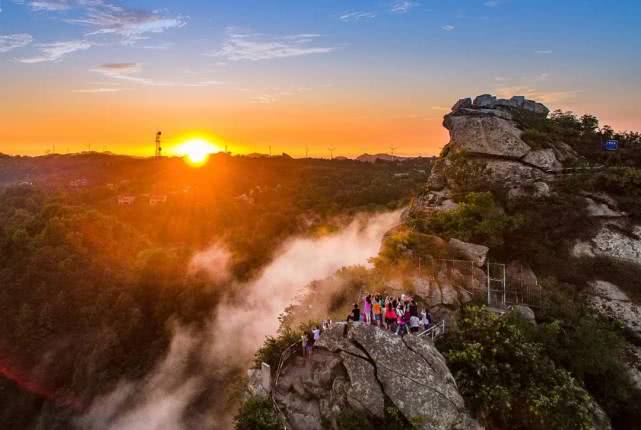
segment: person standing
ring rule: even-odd
[[[395,327],[394,326],[397,316],[392,305],[392,303],[387,303],[385,314],[385,325],[387,329],[391,331],[395,331]]]
[[[372,316],[372,304],[371,297],[372,296],[368,295],[364,298],[364,308],[363,306],[364,322],[370,324],[371,324]]]
[[[372,306],[374,318],[374,322],[377,326],[381,326],[382,322],[382,308],[381,306],[379,296],[375,297],[375,298]]]

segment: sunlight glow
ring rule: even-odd
[[[178,146],[176,149],[176,153],[184,158],[187,163],[194,166],[200,166],[205,164],[211,154],[222,151],[219,147],[205,139],[201,138],[191,138]]]

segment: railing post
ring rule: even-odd
[[[488,256],[487,263],[487,287],[488,295],[487,302],[488,306],[491,306],[491,286],[490,267],[490,261]]]

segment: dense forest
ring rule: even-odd
[[[189,270],[190,257],[214,242],[223,242],[232,254],[232,279],[247,280],[269,262],[275,249],[287,238],[296,235],[321,236],[342,227],[356,212],[372,212],[402,207],[423,187],[430,168],[431,159],[368,163],[345,160],[295,160],[285,157],[258,159],[217,155],[201,168],[188,167],[181,159],[141,159],[93,153],[76,155],[52,155],[45,157],[0,157],[0,307],[4,326],[0,338],[0,423],[3,428],[69,429],[97,396],[110,392],[119,381],[139,379],[150,371],[169,346],[172,325],[177,322],[194,327],[207,323],[222,293],[231,280],[214,280]],[[206,398],[216,392],[215,385],[202,395],[194,410],[207,410]],[[136,197],[123,203],[121,197]]]

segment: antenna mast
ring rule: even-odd
[[[161,130],[156,133],[155,146],[155,158],[160,158],[162,155],[161,138],[162,134]]]

